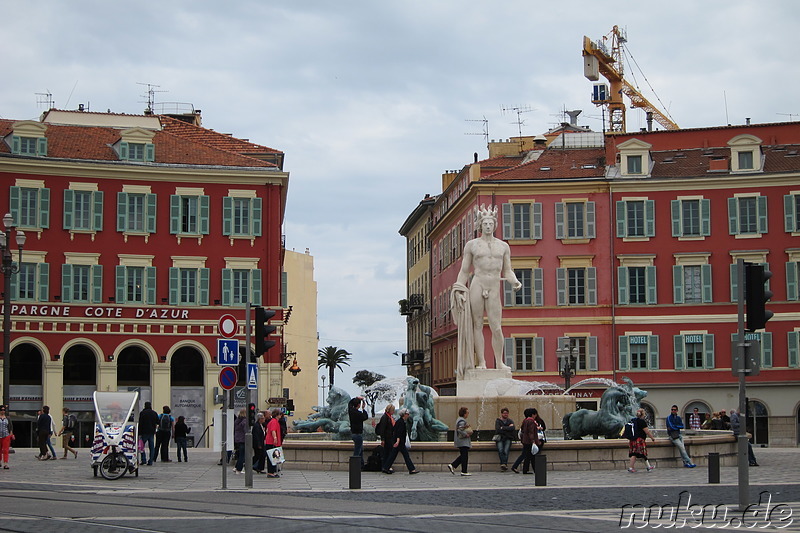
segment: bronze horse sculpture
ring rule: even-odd
[[[636,411],[639,407],[640,400],[646,396],[647,392],[633,386],[633,382],[626,377],[623,384],[609,387],[601,397],[599,410],[595,411],[582,409],[566,414],[562,419],[562,423],[565,439],[581,440],[584,435],[603,436],[608,439],[618,438],[625,423],[635,416]]]

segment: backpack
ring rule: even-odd
[[[66,427],[67,431],[72,432],[74,432],[77,428],[77,419],[75,415],[71,413],[68,417]]]
[[[159,429],[163,431],[171,431],[172,427],[172,422],[169,414],[164,413],[160,416],[159,423]]]
[[[634,440],[634,420],[636,419],[632,419],[624,425],[622,433],[622,437],[627,439],[630,441]]]
[[[382,471],[383,447],[379,445],[375,447],[372,453],[367,459],[364,469],[365,471],[378,472]]]

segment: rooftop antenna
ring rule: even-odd
[[[778,115],[787,116],[789,117],[789,122],[793,121],[793,117],[796,116],[800,116],[800,113],[777,113]]]
[[[152,115],[153,113],[155,93],[158,92],[169,92],[165,90],[158,90],[154,89],[161,86],[157,85],[148,83],[136,82],[140,85],[147,86],[147,95],[139,95],[146,98],[145,102],[140,101],[140,103],[144,103],[148,104],[144,112],[146,115]]]
[[[44,106],[47,110],[55,108],[55,103],[51,93],[48,88],[46,93],[35,93],[38,107]]]
[[[465,121],[470,122],[481,122],[483,126],[483,131],[479,133],[475,132],[468,132],[464,135],[481,135],[484,137],[487,147],[489,143],[489,138],[488,121],[484,115],[482,119],[465,119]]]
[[[524,122],[521,117],[522,113],[532,112],[534,109],[530,108],[530,106],[527,105],[523,106],[501,106],[501,109],[504,114],[512,111],[517,114],[517,119],[516,123],[518,127],[519,140],[520,148],[520,152],[524,151],[523,150],[523,142],[521,128]]]

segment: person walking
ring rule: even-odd
[[[48,450],[48,444],[52,430],[52,419],[49,414],[49,406],[44,405],[40,411],[37,419],[36,426],[40,453],[36,458],[40,460],[49,460],[51,457]]]
[[[395,420],[394,418],[395,406],[392,404],[388,404],[376,427],[376,434],[381,440],[382,456],[381,458],[382,464],[386,462],[391,452],[389,443],[393,441],[393,436]]]
[[[236,455],[236,462],[233,469],[234,473],[239,474],[244,473],[245,453],[246,435],[248,427],[247,412],[245,408],[241,408],[234,422],[233,431],[234,448]]]
[[[149,458],[146,462],[147,465],[152,465],[155,457],[155,444],[154,440],[159,421],[159,417],[156,411],[152,409],[152,405],[150,401],[144,402],[144,409],[139,413],[138,428],[139,438],[148,446],[149,454]],[[144,459],[142,462],[145,463]]]
[[[172,462],[169,458],[169,444],[174,432],[174,419],[171,415],[170,407],[165,405],[163,408],[162,413],[158,418],[158,427],[156,435],[156,442],[155,455],[160,455],[161,462]]]
[[[52,441],[52,437],[57,435],[57,431],[53,417],[51,415],[50,420],[50,429],[49,434],[46,442],[50,453],[49,460],[57,460],[57,454],[54,446]]]
[[[646,440],[647,436],[654,442],[655,440],[653,434],[649,428],[645,419],[645,409],[639,408],[636,413],[636,417],[630,420],[629,424],[632,424],[631,435],[629,438],[629,452],[630,462],[628,472],[633,473],[637,472],[635,468],[635,463],[637,457],[645,461],[647,473],[651,471],[656,467],[650,465],[647,455]]]
[[[348,415],[350,423],[351,437],[354,444],[353,457],[359,457],[362,471],[365,467],[363,456],[363,423],[367,420],[369,415],[364,408],[364,398],[359,396],[351,399],[348,405]]]
[[[253,454],[252,467],[258,474],[264,474],[265,450],[265,417],[264,413],[260,412],[256,414],[256,419],[252,429],[252,436]]]
[[[673,445],[678,449],[684,464],[685,468],[694,468],[697,466],[692,461],[685,448],[685,447],[680,430],[684,428],[682,420],[678,413],[678,408],[676,404],[671,407],[671,414],[666,419],[666,425],[668,436]]]
[[[74,414],[70,414],[70,409],[65,406],[62,410],[63,415],[62,420],[62,428],[57,434],[62,437],[62,444],[64,451],[62,459],[66,459],[68,452],[73,453],[74,457],[77,458],[77,451],[70,446],[70,443],[77,429],[77,419]]]
[[[271,412],[271,417],[266,426],[265,433],[265,447],[264,445],[266,464],[268,473],[267,474],[267,478],[275,478],[279,477],[277,466],[272,463],[273,462],[266,457],[270,450],[282,446],[282,441],[279,417],[281,409],[275,408]]]
[[[495,434],[493,439],[496,443],[500,464],[501,471],[507,471],[508,467],[508,457],[511,445],[516,435],[517,431],[514,421],[509,416],[509,409],[505,407],[501,409],[500,417],[495,420]]]
[[[9,451],[11,442],[14,438],[12,421],[7,416],[6,408],[4,405],[0,405],[0,465],[2,465],[2,469],[9,469]]]
[[[539,416],[536,408],[532,408],[533,410],[533,417],[540,428],[540,432],[538,445],[539,453],[543,447],[545,442],[543,439],[546,428],[546,424],[543,419]],[[512,466],[511,470],[516,474],[520,473],[519,470],[520,465],[522,464],[525,457],[524,449],[519,455]],[[536,455],[535,453],[531,455]]]
[[[408,426],[407,422],[410,416],[409,409],[401,409],[398,413],[398,418],[395,422],[391,441],[387,443],[390,450],[389,455],[383,465],[382,472],[386,474],[393,474],[392,467],[398,453],[402,454],[407,468],[411,475],[419,473],[411,459],[408,450],[409,441],[408,436]]]
[[[459,416],[456,421],[454,433],[454,446],[459,449],[459,457],[447,466],[451,474],[455,475],[455,469],[460,466],[462,476],[472,476],[468,471],[468,461],[469,451],[471,447],[471,437],[473,430],[466,420],[469,414],[469,410],[466,406],[459,409]]]
[[[740,417],[738,412],[735,408],[731,410],[730,418],[731,420],[731,428],[734,436],[738,437],[740,433],[741,425]],[[748,440],[748,458],[749,466],[754,467],[758,467],[759,465],[756,459],[749,438]]]
[[[529,408],[524,410],[525,419],[523,422],[520,433],[521,440],[523,447],[523,474],[529,474],[533,461],[533,457],[539,450],[539,435],[540,427],[536,420],[536,409]]]
[[[187,450],[187,437],[190,429],[185,422],[185,416],[179,416],[174,426],[174,433],[176,445],[176,451],[178,462],[181,462],[181,452],[183,452],[183,461],[188,463]]]

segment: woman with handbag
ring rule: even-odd
[[[275,408],[271,412],[271,417],[266,427],[265,446],[266,453],[269,454],[269,450],[282,446],[282,439],[279,419],[280,409]],[[267,478],[275,478],[279,477],[277,470],[277,466],[270,460],[267,460]]]
[[[516,434],[516,427],[513,420],[509,418],[509,409],[505,407],[501,409],[501,416],[495,420],[495,434],[492,439],[496,442],[500,463],[501,471],[507,471],[508,456],[512,442]]]
[[[386,474],[393,474],[392,465],[398,453],[402,454],[410,475],[419,473],[412,461],[409,454],[408,449],[409,444],[407,420],[409,419],[410,413],[408,409],[401,409],[398,413],[398,418],[395,422],[391,440],[386,442],[390,450],[386,460],[383,465],[382,472]]]
[[[525,419],[523,422],[520,435],[523,447],[523,474],[530,474],[529,470],[533,462],[533,457],[539,450],[539,435],[540,427],[536,420],[536,409],[529,408],[524,411]]]
[[[467,418],[470,410],[466,407],[459,408],[459,416],[456,422],[454,433],[454,446],[458,448],[460,453],[458,458],[447,466],[451,474],[455,475],[455,468],[461,465],[461,476],[472,476],[468,471],[468,457],[471,446],[471,437],[473,430],[467,422]]]
[[[11,442],[14,438],[13,431],[13,426],[11,420],[6,415],[6,407],[0,404],[0,461],[3,469],[9,469],[9,451]]]

